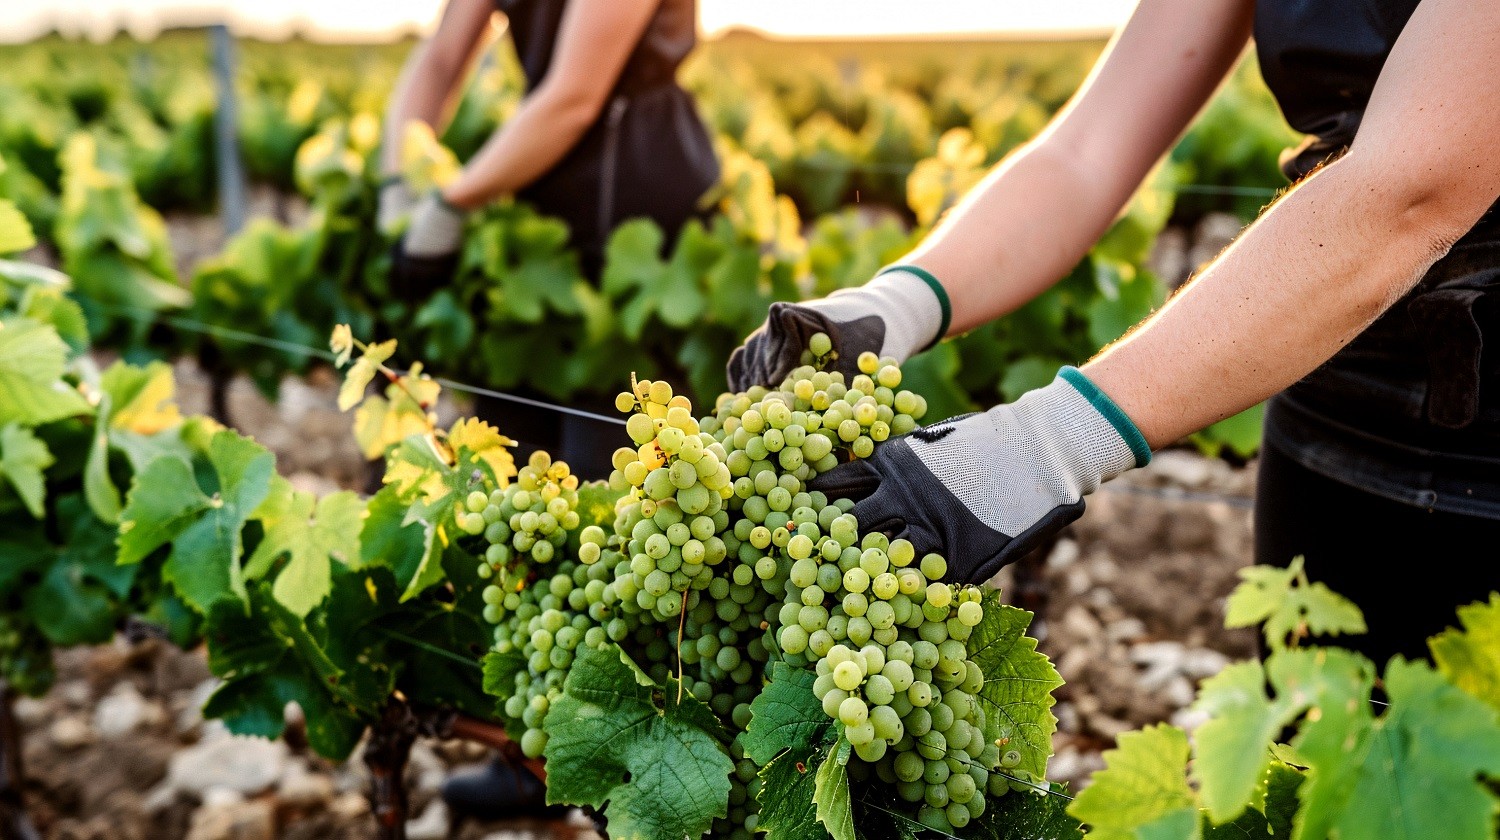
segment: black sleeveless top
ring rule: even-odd
[[[589,272],[596,273],[609,232],[624,219],[646,216],[656,221],[671,239],[688,219],[700,215],[699,200],[720,178],[710,135],[697,114],[690,96],[676,84],[676,70],[696,44],[696,0],[662,0],[622,71],[596,123],[554,168],[518,194],[543,212],[566,219]],[[549,70],[567,0],[496,0],[497,8],[507,16],[509,31],[530,90],[534,90]]]
[[[1412,291],[1332,359],[1275,398],[1268,405],[1265,441],[1314,471],[1391,499],[1429,508],[1500,520],[1500,329],[1500,212],[1493,208]],[[1400,33],[1418,6],[1419,0],[1258,0],[1254,31],[1261,72],[1292,127],[1309,135],[1304,143],[1283,155],[1283,171],[1295,181],[1353,143],[1376,80]]]

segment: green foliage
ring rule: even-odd
[[[663,838],[703,835],[715,817],[725,817],[732,763],[725,749],[723,727],[705,705],[679,690],[675,679],[656,687],[617,649],[583,650],[569,670],[562,697],[551,706],[547,721],[548,803],[586,804],[603,810],[614,837]]]
[[[978,695],[987,715],[986,740],[1001,742],[1004,748],[1018,750],[1022,756],[1018,768],[1040,778],[1044,777],[1057,721],[1051,710],[1056,701],[1052,693],[1064,682],[1048,658],[1036,650],[1036,640],[1024,634],[1033,617],[1031,613],[1000,602],[998,590],[988,589],[985,596],[983,621],[975,627],[968,641],[968,658],[983,670],[984,683]]]
[[[1159,838],[1197,838],[1197,801],[1185,778],[1189,752],[1188,739],[1181,729],[1164,724],[1122,734],[1118,739],[1118,748],[1104,752],[1106,768],[1095,774],[1089,787],[1080,793],[1068,812],[1089,825],[1088,836],[1094,840],[1155,840]]]
[[[1477,698],[1500,709],[1500,594],[1492,594],[1489,602],[1459,607],[1458,617],[1463,629],[1450,628],[1429,641],[1433,658],[1442,674],[1455,685]]]
[[[1366,627],[1362,614],[1355,605],[1320,582],[1309,582],[1303,567],[1303,559],[1297,556],[1287,567],[1251,566],[1240,570],[1241,583],[1231,594],[1226,605],[1226,626],[1231,628],[1252,626],[1262,622],[1266,641],[1273,651],[1283,649],[1309,636],[1330,636],[1365,633]]]
[[[231,431],[222,429],[213,435],[205,452],[206,469],[198,470],[185,459],[170,456],[157,459],[135,477],[120,523],[120,564],[138,563],[163,546],[171,545],[164,569],[165,578],[189,605],[206,615],[219,599],[237,600],[242,610],[249,601],[241,562],[244,550],[241,530],[268,494],[274,472],[274,458],[264,447]]]

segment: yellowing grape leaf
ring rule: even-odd
[[[0,199],[0,254],[9,254],[27,250],[36,244],[35,236],[29,222],[13,202],[7,199]]]
[[[1089,787],[1080,792],[1068,810],[1069,814],[1087,824],[1091,840],[1143,840],[1152,835],[1184,839],[1197,837],[1197,803],[1186,777],[1189,749],[1186,734],[1176,727],[1162,724],[1119,735],[1117,748],[1103,753],[1106,768],[1095,773]],[[1190,827],[1186,833],[1167,834],[1163,829],[1179,826]]]
[[[101,377],[101,388],[111,396],[108,423],[111,427],[143,435],[151,435],[179,425],[183,420],[175,402],[175,383],[171,366],[165,362],[154,361],[141,368],[116,361]]]
[[[44,519],[45,483],[43,472],[56,461],[45,443],[36,437],[31,430],[12,422],[0,427],[0,477],[4,477],[11,485],[29,512],[37,519]]]
[[[1483,602],[1458,608],[1458,614],[1463,630],[1451,628],[1432,638],[1429,642],[1433,657],[1439,669],[1451,682],[1471,695],[1500,709],[1500,593],[1494,593],[1487,604]]]
[[[245,565],[245,579],[252,580],[269,577],[275,562],[285,556],[287,562],[276,574],[271,591],[274,598],[295,616],[304,617],[326,597],[331,589],[332,563],[357,564],[360,556],[359,536],[366,513],[365,504],[353,492],[341,491],[316,500],[313,494],[294,490],[288,482],[278,476],[273,479],[271,491],[254,516],[263,524],[264,536]]]
[[[489,475],[496,487],[505,487],[510,478],[516,475],[516,467],[510,449],[515,443],[486,422],[477,418],[465,418],[457,421],[447,435],[446,444],[451,450],[454,462],[458,467],[482,465],[489,470]]]
[[[420,120],[410,120],[404,127],[401,144],[401,173],[407,184],[416,194],[420,195],[435,188],[446,186],[458,173],[461,166],[453,152],[442,145],[438,140],[429,124]]]
[[[714,818],[726,817],[733,764],[725,748],[727,734],[709,708],[684,691],[680,700],[675,679],[660,687],[643,682],[641,672],[613,645],[598,650],[580,646],[559,698],[552,703],[543,725],[549,737],[545,750],[548,772],[547,803],[602,807],[612,836],[664,840],[703,836],[710,828]]]
[[[341,411],[346,411],[360,402],[363,398],[367,387],[380,370],[381,365],[393,356],[397,345],[396,340],[392,339],[381,343],[366,346],[360,356],[346,373],[338,395],[338,405]]]
[[[379,395],[372,395],[364,399],[356,409],[354,423],[354,437],[363,455],[371,461],[380,458],[388,447],[414,434],[420,435],[428,430],[427,413],[414,405],[408,398],[394,403]]]

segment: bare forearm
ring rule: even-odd
[[[523,101],[510,121],[494,134],[466,165],[460,174],[443,192],[449,203],[468,209],[479,207],[501,196],[511,194],[523,188],[550,170],[575,146],[598,116],[598,106],[589,103],[569,102],[540,90]]]
[[[1130,195],[1130,177],[1102,177],[1043,139],[1016,152],[992,171],[903,262],[920,266],[940,278],[951,302],[953,317],[949,334],[957,334],[1016,310],[1066,275],[1110,225]]]
[[[1423,273],[1451,244],[1451,235],[1400,194],[1393,195],[1346,160],[1315,176],[1276,205],[1157,314],[1084,367],[1084,372],[1125,410],[1155,448],[1254,405],[1301,378],[1346,345],[1418,281]]]
[[[423,72],[423,53],[431,47],[423,45],[409,57],[391,97],[383,128],[384,141],[381,150],[381,167],[384,174],[394,174],[400,170],[401,140],[405,127],[413,120],[427,123],[436,130],[443,116],[450,93],[449,80],[431,72]]]

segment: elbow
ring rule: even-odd
[[[1395,167],[1359,157],[1352,152],[1328,168],[1342,169],[1351,207],[1359,208],[1368,220],[1372,233],[1388,240],[1392,245],[1420,259],[1425,267],[1443,256],[1474,226],[1495,200],[1493,192],[1476,192],[1473,184],[1461,183],[1461,173],[1434,172],[1431,168],[1411,166]]]
[[[544,83],[535,93],[536,103],[548,116],[547,122],[556,130],[581,136],[597,119],[605,106],[608,91],[592,87],[569,85],[548,86]]]

